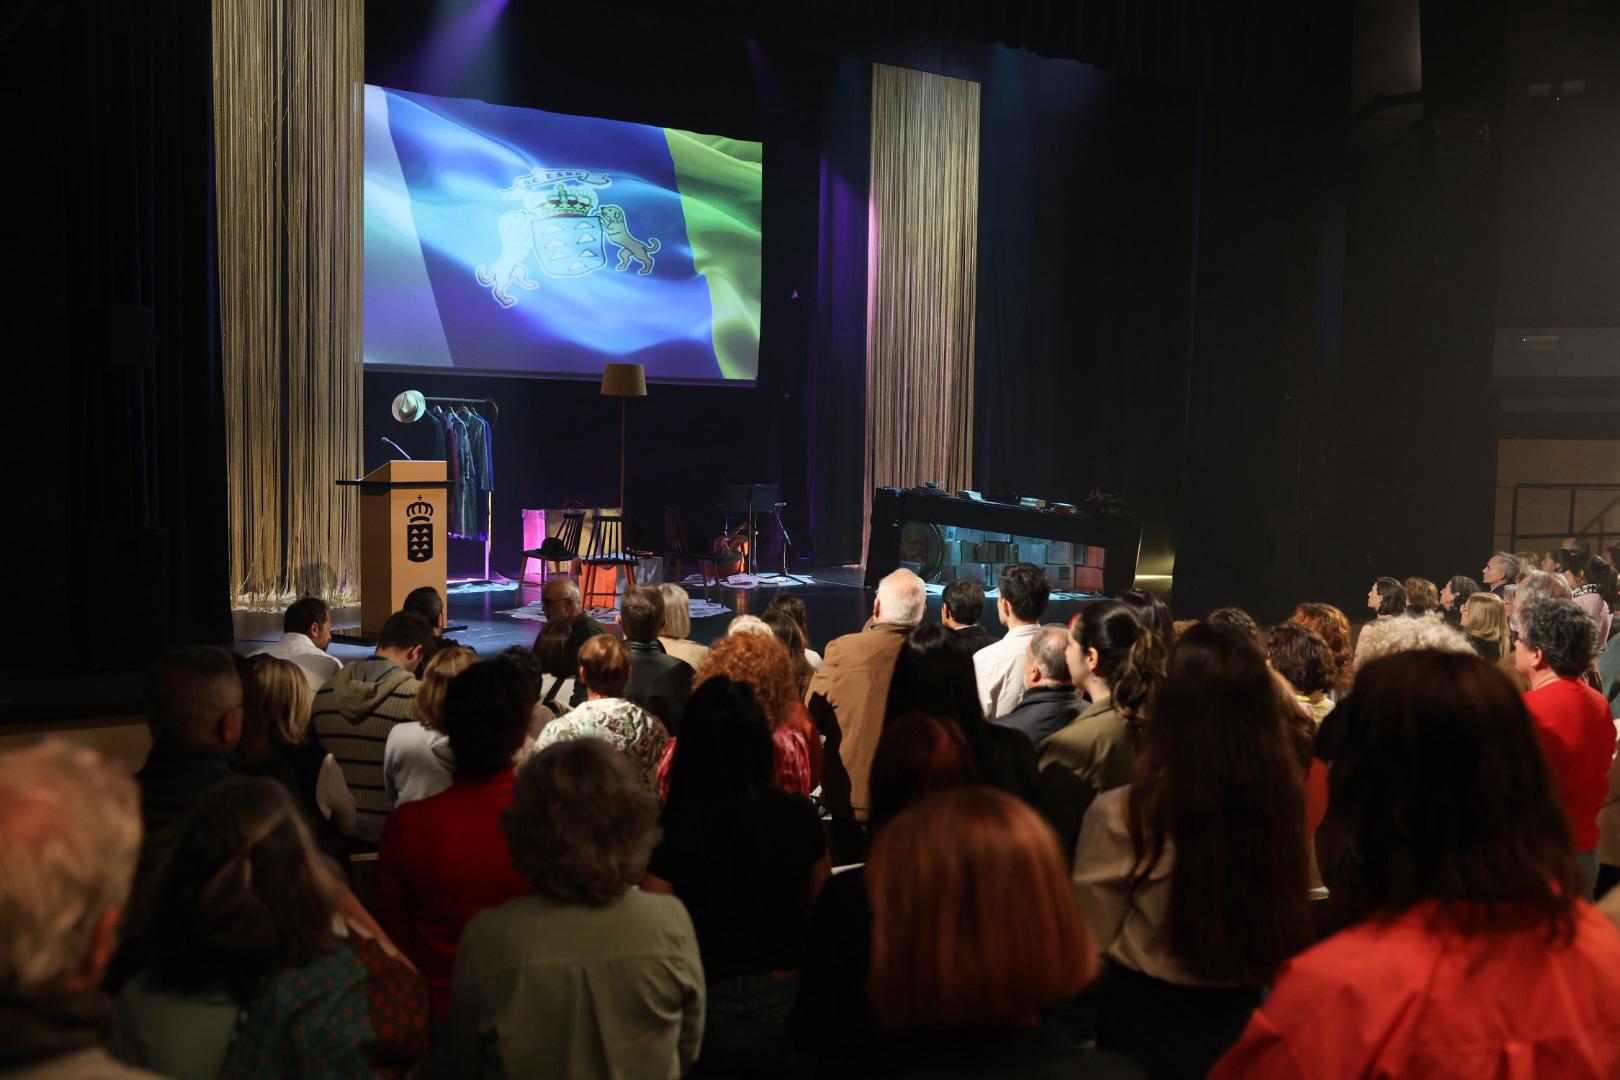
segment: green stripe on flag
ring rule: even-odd
[[[753,379],[757,377],[760,324],[762,179],[762,144],[665,128],[695,268],[708,282],[713,312],[713,346],[722,376],[727,379]]]

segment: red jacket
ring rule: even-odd
[[[377,867],[376,913],[379,924],[426,978],[431,992],[435,1018],[448,1015],[449,992],[460,935],[472,915],[532,891],[532,887],[515,873],[499,815],[512,804],[515,773],[509,770],[486,780],[457,779],[449,789],[429,798],[400,805],[390,814],[381,836]]]
[[[1616,729],[1605,697],[1578,680],[1561,678],[1524,694],[1524,701],[1530,713],[1542,751],[1570,821],[1576,852],[1592,852],[1600,842],[1597,818],[1607,797],[1609,772],[1615,753]]]
[[[1620,1077],[1620,932],[1587,903],[1577,901],[1575,940],[1567,947],[1550,945],[1544,925],[1486,938],[1431,924],[1437,906],[1427,903],[1388,921],[1369,920],[1336,934],[1285,964],[1266,1003],[1254,1013],[1242,1037],[1210,1073],[1210,1080],[1297,1078],[1408,1077],[1429,1080],[1530,1080],[1541,1077],[1578,1080]]]

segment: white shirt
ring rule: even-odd
[[[341,669],[342,663],[338,658],[331,656],[316,646],[307,634],[294,631],[285,633],[279,641],[256,650],[248,655],[267,654],[291,662],[300,668],[312,690],[319,690],[329,678]]]
[[[396,806],[436,795],[450,787],[454,777],[452,769],[454,758],[446,735],[423,727],[418,721],[398,723],[390,730],[385,744],[383,761],[384,787]]]
[[[1029,644],[1040,628],[1038,624],[1032,623],[1008,630],[1002,639],[979,650],[973,657],[980,703],[987,721],[1007,714],[1020,703],[1025,693],[1024,672]]]

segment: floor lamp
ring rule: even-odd
[[[622,519],[625,515],[625,458],[626,398],[647,396],[644,365],[637,363],[609,363],[604,366],[601,388],[601,395],[619,397],[621,406],[619,513]]]

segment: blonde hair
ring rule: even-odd
[[[0,993],[10,997],[59,988],[62,980],[82,967],[90,951],[96,927],[109,910],[122,907],[128,898],[141,842],[139,802],[134,782],[95,751],[52,737],[36,745],[0,755],[0,912],[4,913],[5,932],[0,934]]]
[[[1496,642],[1504,656],[1511,647],[1511,642],[1505,604],[1501,598],[1489,592],[1480,592],[1471,595],[1464,603],[1466,614],[1461,627],[1466,634],[1479,639]]]
[[[477,661],[477,652],[464,646],[452,645],[443,648],[433,656],[426,666],[414,700],[413,714],[424,728],[435,729],[442,718],[442,710],[446,692],[451,681]]]
[[[273,743],[284,746],[302,745],[306,740],[311,719],[314,695],[303,672],[290,661],[265,654],[259,654],[247,659],[252,678],[244,681],[244,710],[246,717],[244,731],[249,726],[268,735]]]
[[[750,615],[739,615],[728,624],[726,635],[751,634],[774,638],[776,634],[763,620],[756,616]]]
[[[664,601],[664,618],[661,636],[677,639],[685,639],[690,635],[691,629],[689,595],[680,585],[669,583],[662,583],[658,587]]]
[[[1474,655],[1474,650],[1463,633],[1441,621],[1427,618],[1394,617],[1375,621],[1366,625],[1359,638],[1354,663],[1357,671],[1373,660],[1403,652],[1430,650]]]

